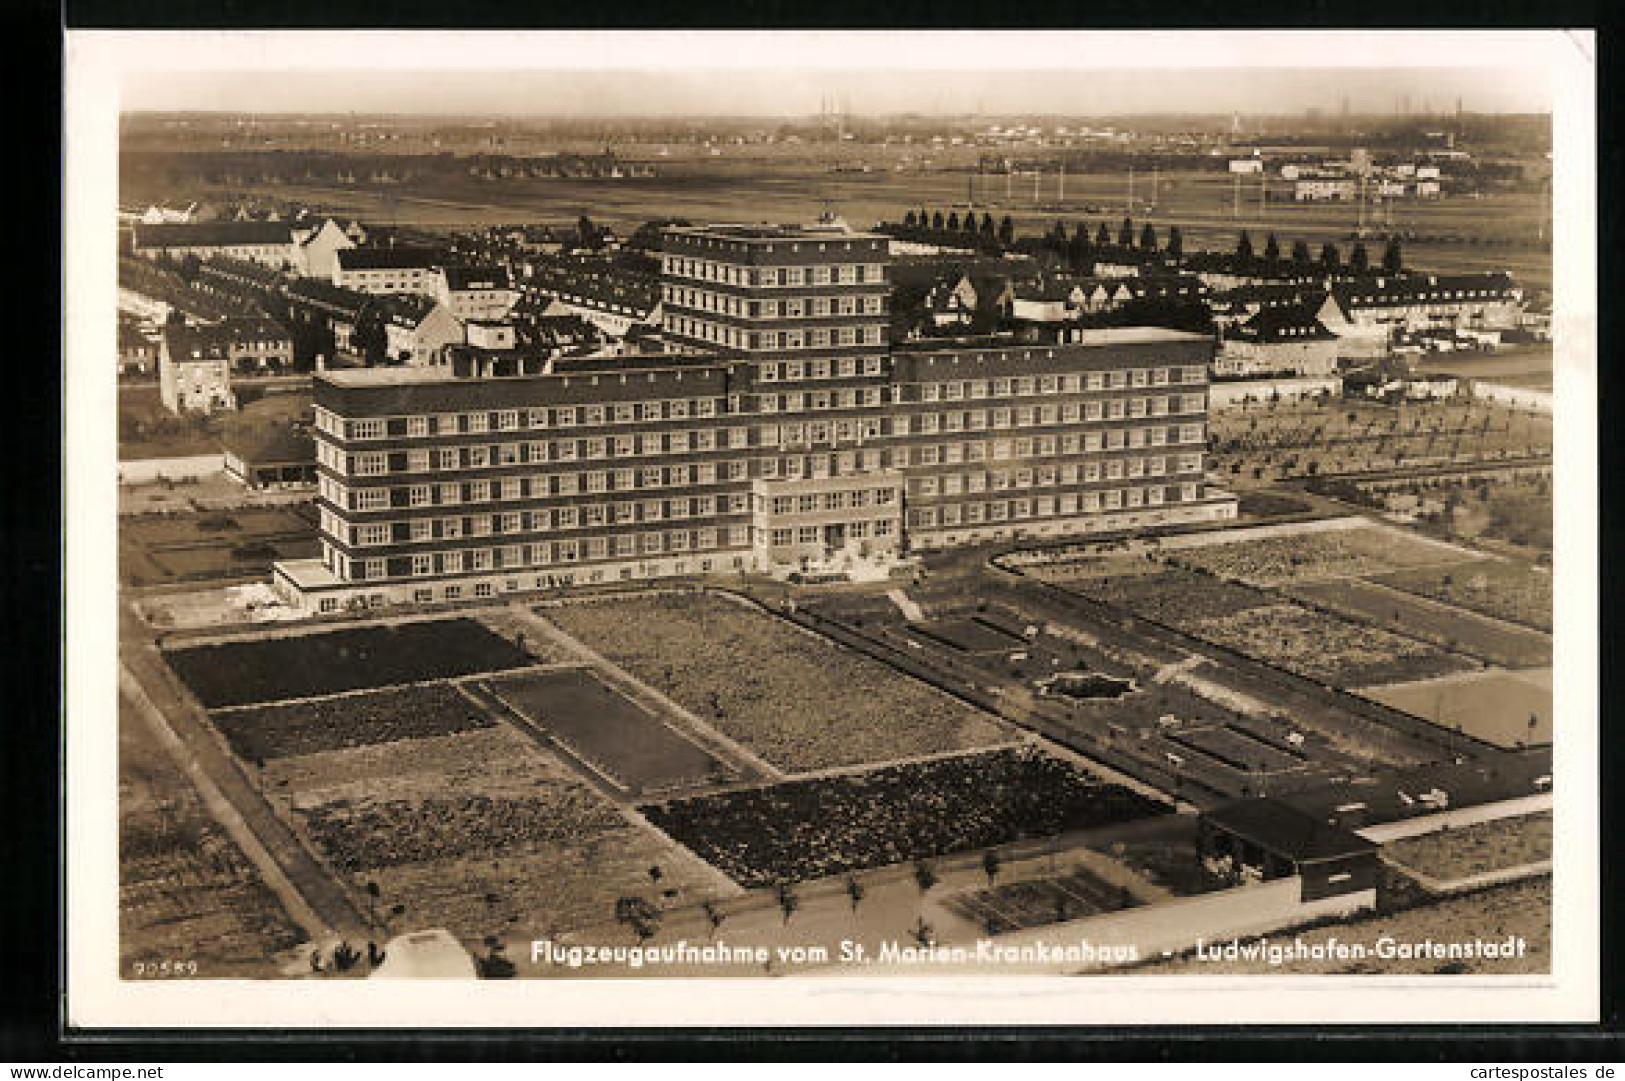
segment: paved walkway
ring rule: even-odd
[[[234,837],[245,831],[251,835],[255,845],[243,847],[252,860],[257,852],[274,863],[274,873],[267,875],[267,884],[277,891],[279,883],[301,899],[288,913],[303,925],[302,913],[330,931],[363,942],[369,935],[367,920],[347,892],[283,822],[210,729],[200,710],[178,687],[127,607],[121,607],[121,684],[149,721],[163,725],[174,739],[165,741],[190,777],[205,779],[220,800],[204,802]]]

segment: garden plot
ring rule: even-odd
[[[1299,584],[1286,590],[1290,596],[1327,609],[1475,656],[1488,662],[1509,667],[1537,667],[1551,664],[1551,643],[1548,635],[1455,610],[1357,579]]]
[[[1383,584],[1494,617],[1549,631],[1552,626],[1552,578],[1549,572],[1516,560],[1485,560],[1444,568],[1420,568],[1386,575],[1373,579]]]
[[[1104,881],[1088,871],[1080,869],[1066,876],[1026,880],[962,893],[948,898],[943,904],[949,911],[993,934],[998,934],[1082,918],[1134,906],[1135,900],[1129,892]]]
[[[736,602],[708,594],[621,596],[542,608],[541,614],[776,766],[791,771],[804,771],[990,746],[1007,740],[1007,732],[987,715],[930,686],[778,618]]]
[[[451,685],[437,684],[396,688],[287,703],[215,711],[209,716],[239,757],[249,761],[261,761],[423,737],[445,735],[493,726],[496,722]]]
[[[846,872],[1129,821],[1166,813],[1169,808],[1121,786],[1107,783],[1063,761],[1026,747],[919,762],[864,772],[794,780],[774,785],[652,804],[640,808],[649,820],[744,886],[757,886],[783,881],[803,881]]]
[[[300,944],[305,938],[241,850],[209,814],[188,778],[181,772],[131,705],[121,697],[119,705],[119,928],[118,955],[121,977],[134,977],[136,963],[195,961],[199,977],[256,977],[276,975],[276,955]]]
[[[342,630],[292,636],[248,638],[213,644],[165,649],[165,659],[208,709],[324,695],[522,667],[535,663],[530,654],[471,619],[459,618],[346,628]]]
[[[1550,669],[1515,671],[1495,670],[1360,689],[1361,695],[1439,725],[1506,748],[1550,744],[1553,737],[1553,717]]]
[[[1284,752],[1252,736],[1229,726],[1206,726],[1186,729],[1167,735],[1169,741],[1208,754],[1234,769],[1247,773],[1279,774],[1303,769],[1305,765],[1304,756]]]
[[[508,726],[275,759],[259,772],[262,786],[273,804],[365,902],[376,884],[378,911],[403,910],[390,924],[394,932],[446,926],[475,949],[486,935],[510,932],[529,934],[604,922],[618,896],[652,888],[651,868],[659,868],[659,886],[682,899],[710,878],[636,827],[557,759]]]
[[[984,620],[974,618],[934,621],[910,625],[913,632],[962,652],[971,653],[1000,653],[1020,648],[1025,644],[1022,638]]]
[[[1386,860],[1422,874],[1438,882],[1447,883],[1495,872],[1550,861],[1553,853],[1552,812],[1542,812],[1537,814],[1494,820],[1402,839],[1383,846],[1382,855]]]
[[[1261,587],[1334,578],[1371,575],[1410,567],[1457,563],[1473,558],[1456,547],[1400,531],[1369,526],[1312,530],[1252,538],[1244,542],[1191,545],[1167,552],[1166,559],[1178,565]]]
[[[624,786],[644,790],[728,778],[731,771],[694,743],[676,732],[636,703],[602,684],[591,672],[578,669],[563,669],[488,680],[484,685],[501,701],[538,727],[548,731],[571,751]]]
[[[1241,611],[1229,617],[1194,620],[1188,631],[1201,638],[1323,684],[1343,688],[1427,678],[1472,668],[1471,662],[1420,641],[1375,627],[1357,625],[1336,617],[1320,614],[1295,604],[1283,603]]]
[[[1186,570],[1176,568],[1135,577],[1095,579],[1067,584],[1069,590],[1183,630],[1196,620],[1228,616],[1237,612],[1277,603],[1277,598],[1257,589]]]

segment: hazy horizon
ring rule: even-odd
[[[171,113],[523,120],[735,119],[740,120],[797,119],[817,115],[833,103],[852,117],[1016,117],[1101,118],[1171,116],[1210,117],[1304,117],[1311,108],[1325,116],[1424,117],[1470,114],[1550,114],[1550,92],[1539,70],[1496,68],[1260,68],[1022,69],[879,71],[804,68],[764,69],[718,68],[709,70],[327,70],[140,72],[125,83],[123,101],[125,114]]]

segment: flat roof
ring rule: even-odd
[[[761,224],[715,224],[699,226],[667,226],[665,232],[703,237],[745,241],[886,239],[883,234],[834,226],[759,223]]]
[[[1277,799],[1257,798],[1226,804],[1204,813],[1203,818],[1215,827],[1298,863],[1344,858],[1373,851],[1379,846],[1348,829],[1317,818],[1290,804]]]
[[[1159,327],[1145,327],[1089,328],[1070,331],[1071,336],[1068,340],[1038,342],[1022,341],[1012,336],[970,336],[921,339],[892,343],[892,352],[926,353],[1012,349],[1053,348],[1080,345],[1117,345],[1212,341],[1210,335]]]

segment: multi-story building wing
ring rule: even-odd
[[[551,361],[516,353],[453,349],[444,366],[319,372],[314,383],[322,559],[278,565],[277,582],[296,603],[329,610],[348,603],[425,602],[592,582],[756,569],[840,551],[874,552],[1163,525],[1235,516],[1234,497],[1203,487],[1210,338],[1149,328],[1077,332],[1062,344],[1029,345],[993,338],[894,350],[885,343],[886,249],[881,238],[819,230],[718,227],[668,232],[663,301],[667,342],[683,354]]]

